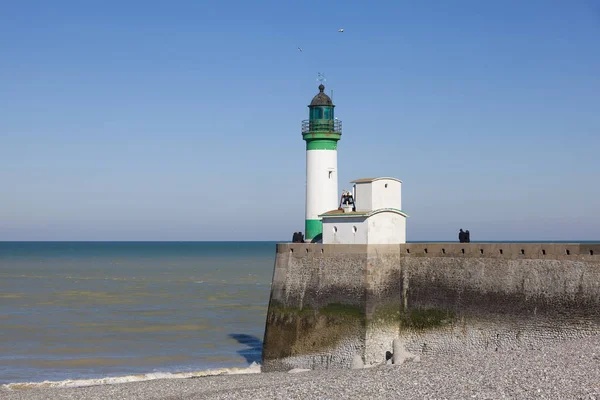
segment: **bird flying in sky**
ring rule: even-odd
[[[345,29],[338,29],[338,33],[339,31],[340,33],[345,31],[343,30]]]
[[[302,52],[302,48],[298,47],[298,49],[301,53]]]

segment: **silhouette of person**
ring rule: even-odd
[[[464,243],[466,239],[466,233],[461,229],[460,229],[458,237],[460,243]]]
[[[466,243],[470,243],[470,234],[469,230],[466,230],[465,233],[465,241]]]
[[[303,243],[304,241],[304,237],[302,232],[294,232],[292,242],[295,243]]]

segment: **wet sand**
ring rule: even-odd
[[[410,362],[400,365],[386,365],[360,370],[343,370],[313,371],[294,373],[270,373],[218,376],[184,379],[163,379],[150,381],[78,388],[33,389],[8,391],[0,388],[0,398],[9,400],[16,399],[196,399],[374,399],[378,398],[487,399],[509,398],[600,399],[600,335],[588,338],[549,345],[543,349],[517,352],[465,354],[442,356],[422,356],[421,362]]]

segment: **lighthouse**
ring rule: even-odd
[[[341,121],[334,117],[334,106],[330,97],[324,93],[325,87],[322,83],[318,86],[319,92],[312,100],[309,106],[309,119],[302,122],[302,136],[306,143],[306,201],[305,234],[305,241],[319,241],[322,236],[322,223],[320,215],[338,208],[337,144],[341,137]]]

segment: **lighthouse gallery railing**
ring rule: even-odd
[[[311,132],[327,132],[336,133],[341,135],[342,131],[342,120],[323,120],[317,121],[304,120],[302,123],[302,135]]]

